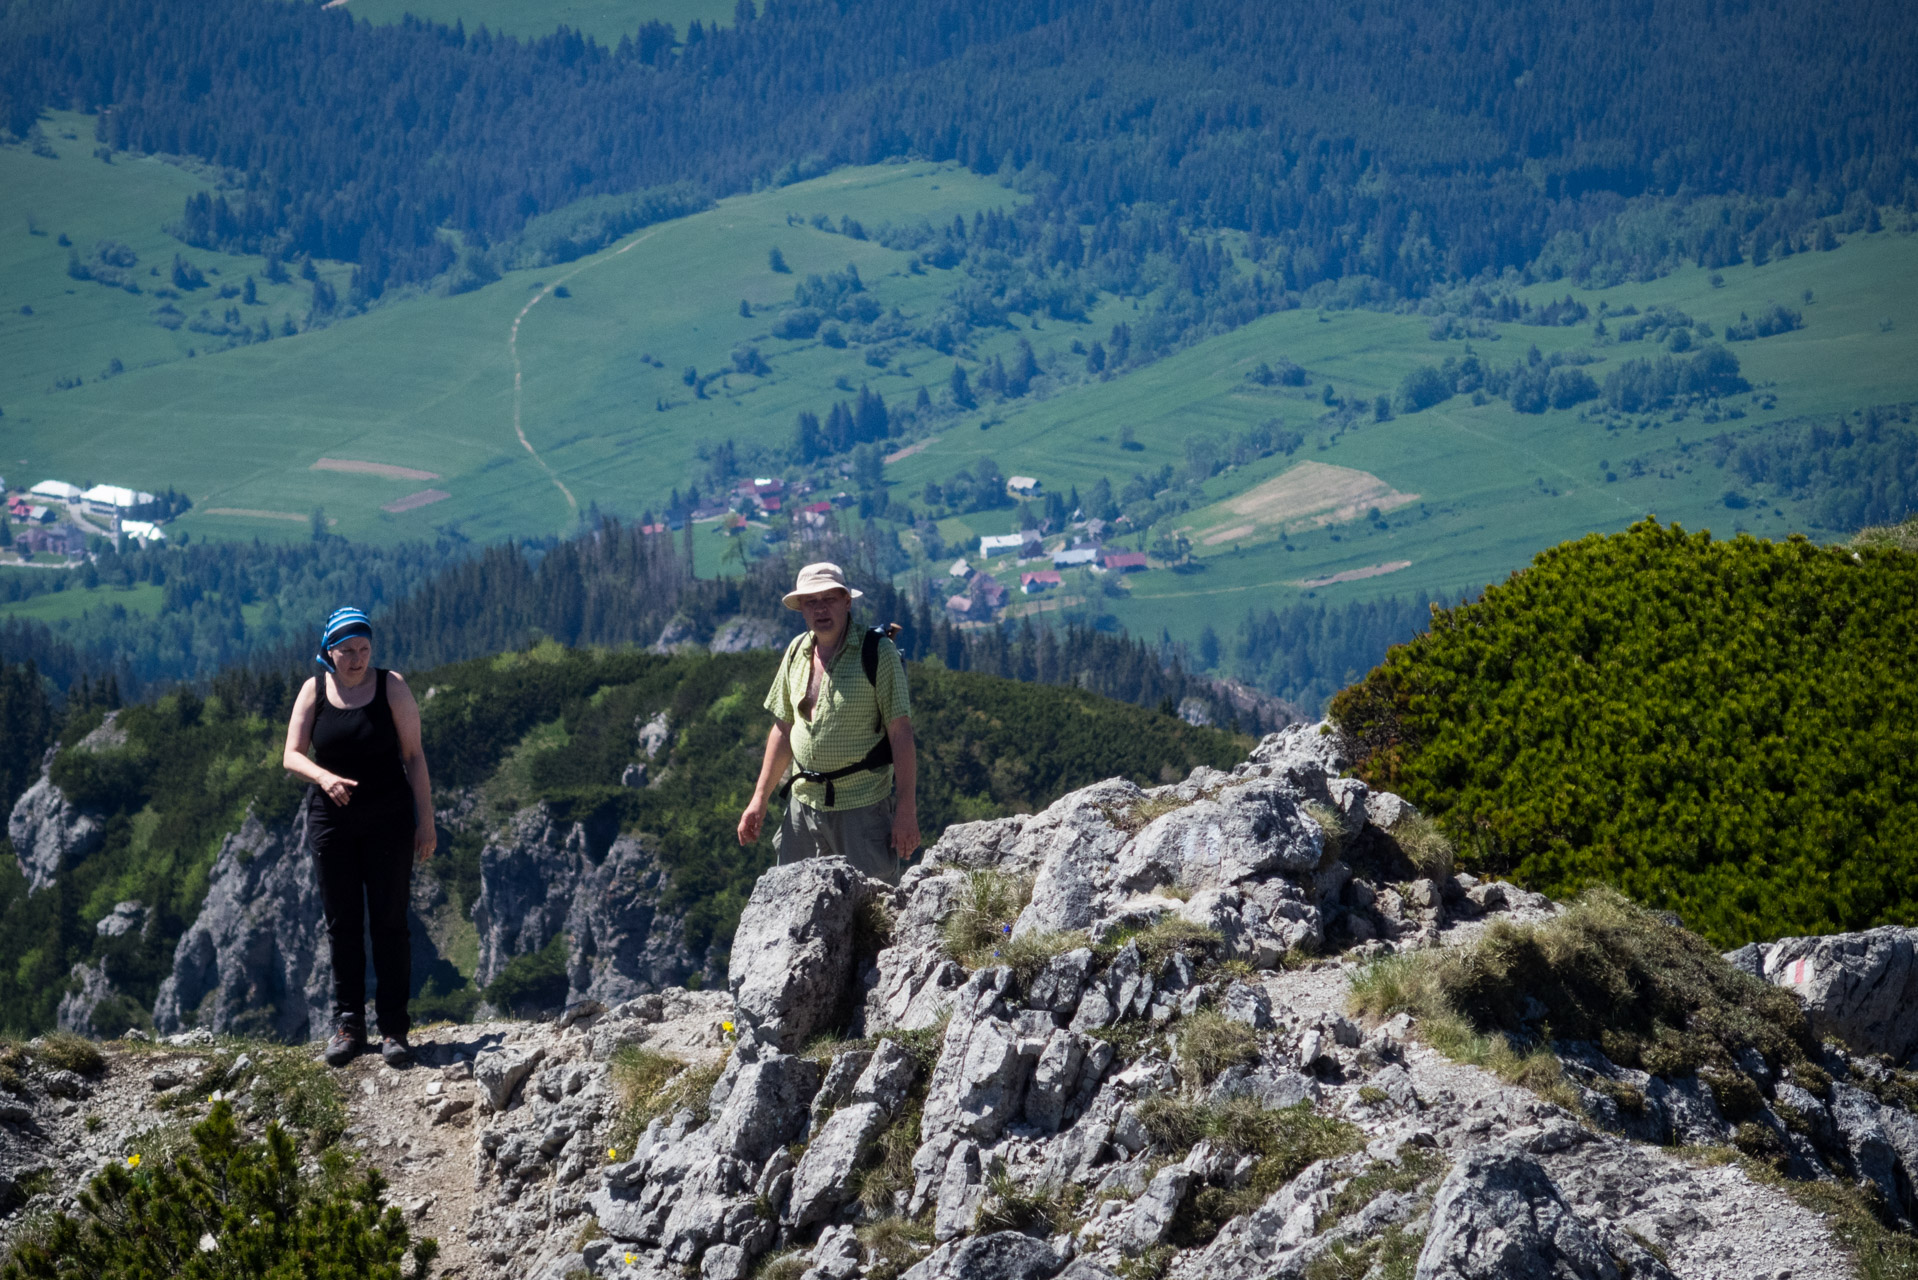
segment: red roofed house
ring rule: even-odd
[[[1021,593],[1026,594],[1037,594],[1059,586],[1062,582],[1062,575],[1054,569],[1021,574]]]
[[[1102,558],[1102,567],[1109,571],[1126,572],[1145,570],[1148,566],[1147,556],[1141,552],[1105,552]]]

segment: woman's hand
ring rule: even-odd
[[[332,802],[343,807],[349,804],[352,797],[352,789],[358,785],[357,781],[329,774],[321,788]]]
[[[430,858],[437,848],[437,833],[434,821],[430,818],[419,823],[416,828],[414,850],[418,861],[423,862]]]

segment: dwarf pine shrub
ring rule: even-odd
[[[260,1141],[246,1142],[229,1102],[221,1101],[191,1131],[192,1149],[171,1159],[110,1164],[79,1195],[79,1213],[54,1217],[40,1239],[21,1242],[0,1273],[7,1280],[145,1280],[159,1276],[198,1280],[391,1280],[426,1276],[439,1249],[434,1239],[412,1240],[400,1209],[381,1206],[385,1183],[377,1169],[354,1181],[338,1152],[329,1152],[318,1178],[302,1176],[293,1141],[275,1124]]]

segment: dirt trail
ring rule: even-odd
[[[523,368],[517,345],[521,324],[533,308],[559,287],[590,268],[613,260],[657,234],[667,223],[642,232],[610,252],[587,258],[567,272],[541,287],[516,315],[510,328],[508,345],[513,367],[513,428],[520,444],[548,476],[564,497],[576,517],[580,508],[574,494],[532,445],[523,428]]]

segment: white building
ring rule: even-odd
[[[1042,487],[1039,481],[1035,478],[1027,476],[1012,476],[1007,481],[1007,490],[1012,496],[1026,498],[1037,496],[1042,492]]]
[[[121,520],[120,525],[120,532],[128,538],[137,542],[165,542],[165,535],[159,526],[151,522],[138,520]]]
[[[80,497],[90,512],[100,515],[128,517],[146,515],[157,501],[153,494],[118,486],[101,484],[85,491]]]
[[[982,536],[980,540],[980,551],[982,556],[988,557],[1002,552],[1019,550],[1026,541],[1025,534],[1013,533],[1015,534]]]
[[[54,480],[45,480],[33,486],[29,492],[34,496],[64,503],[70,503],[81,500],[83,495],[79,487],[65,482]]]
[[[960,558],[951,565],[948,572],[951,577],[963,579],[969,577],[972,571],[970,565],[964,558]]]
[[[1051,558],[1055,568],[1064,568],[1091,565],[1097,562],[1099,553],[1096,548],[1086,547],[1070,550],[1055,551]]]

